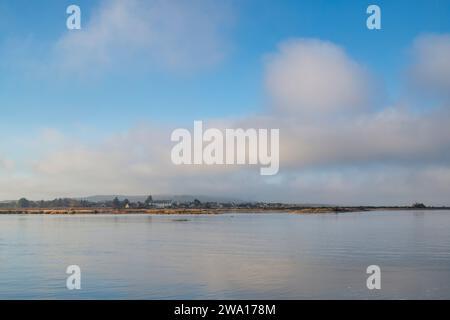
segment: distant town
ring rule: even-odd
[[[28,213],[43,214],[49,213],[58,214],[81,213],[161,213],[165,214],[174,213],[213,213],[236,212],[260,212],[265,211],[303,213],[329,213],[367,211],[389,209],[389,210],[396,209],[401,210],[450,209],[446,207],[427,206],[422,203],[415,203],[409,206],[342,206],[293,204],[273,202],[257,202],[227,201],[223,202],[217,201],[201,201],[197,199],[190,200],[178,201],[171,199],[166,200],[162,199],[155,200],[150,194],[145,199],[133,201],[126,198],[121,199],[117,196],[111,199],[94,201],[85,199],[65,198],[60,198],[52,200],[44,200],[34,201],[23,198],[12,201],[4,201],[0,202],[0,214]]]

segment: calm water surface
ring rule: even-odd
[[[105,215],[41,216],[0,215],[0,299],[82,299],[86,298],[107,299],[305,299],[313,298],[326,299],[450,299],[450,211],[418,212],[379,212],[312,215],[272,214],[233,214],[206,216]],[[66,267],[74,264],[80,266],[82,271],[82,290],[66,290]],[[381,289],[369,291],[366,287],[366,267],[374,264],[380,266],[382,274]]]

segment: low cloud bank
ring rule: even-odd
[[[450,181],[450,101],[448,94],[450,90],[450,35],[422,35],[413,44],[409,74],[414,75],[414,85],[439,96],[438,105],[418,113],[414,108],[398,103],[388,107],[370,106],[373,90],[377,85],[364,65],[353,60],[339,45],[316,39],[295,39],[281,44],[265,61],[265,81],[271,109],[265,114],[235,120],[213,119],[205,122],[208,127],[231,128],[280,128],[280,173],[274,177],[259,176],[258,166],[174,166],[170,159],[172,126],[148,124],[134,127],[124,134],[119,134],[89,145],[51,130],[46,132],[54,139],[43,154],[32,156],[25,170],[8,175],[4,173],[7,162],[0,160],[0,191],[3,198],[16,198],[23,195],[32,198],[97,194],[189,193],[218,195],[259,200],[338,204],[410,204],[415,201],[439,205],[449,205]],[[102,51],[109,51],[108,39],[109,31],[103,30],[100,19],[100,26],[91,26],[96,31],[90,36],[62,40],[62,46],[70,46],[78,42],[85,46],[91,44],[97,54],[94,58],[102,58]],[[127,27],[129,17],[115,17],[111,12],[104,19],[118,18]],[[147,42],[136,39],[136,46],[148,46]],[[123,29],[116,30],[128,39],[127,28]],[[145,31],[147,27],[138,21],[132,22]],[[197,28],[204,29],[201,21]],[[106,10],[115,10],[113,5]]]

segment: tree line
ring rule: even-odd
[[[97,202],[90,201],[82,199],[64,198],[59,198],[52,200],[39,200],[37,201],[29,200],[26,198],[21,198],[16,201],[9,201],[0,203],[0,208],[86,208],[99,207],[122,208],[147,208],[151,206],[153,202],[152,196],[148,196],[144,202],[130,202],[128,199],[120,200],[116,197],[112,200],[103,201]]]

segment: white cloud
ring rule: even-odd
[[[170,161],[170,133],[172,128],[150,124],[132,128],[125,133],[112,135],[107,139],[86,143],[63,135],[48,127],[37,138],[36,145],[45,145],[44,152],[30,154],[31,163],[25,173],[4,178],[0,174],[0,193],[5,199],[26,196],[31,198],[85,195],[103,193],[120,194],[179,193],[208,194],[262,200],[347,204],[409,204],[417,200],[429,204],[449,204],[450,182],[450,116],[448,108],[435,109],[418,114],[406,106],[397,106],[371,112],[358,104],[367,98],[367,78],[364,71],[336,45],[316,40],[301,40],[289,43],[268,62],[267,79],[275,105],[271,113],[240,119],[218,119],[206,122],[207,127],[232,128],[281,128],[280,175],[274,178],[260,177],[259,167],[175,166]],[[318,117],[304,119],[298,116],[304,113],[318,113]],[[314,76],[311,84],[304,78],[305,74]],[[445,75],[433,78],[441,85]],[[283,89],[280,84],[286,84],[289,88]],[[191,129],[192,122],[185,125]]]
[[[413,47],[413,55],[414,59],[411,68],[411,72],[415,84],[430,92],[450,96],[450,34],[428,34],[418,37],[416,40]]]
[[[312,113],[323,114],[333,112],[349,110],[355,112],[364,107],[368,101],[367,96],[369,89],[369,78],[364,68],[348,57],[344,50],[338,46],[330,42],[313,39],[296,39],[282,43],[279,47],[279,51],[268,58],[266,69],[266,84],[276,108],[303,115]]]
[[[323,203],[325,198],[328,204],[343,205],[347,204],[362,205],[410,205],[416,202],[423,202],[429,205],[449,205],[448,195],[450,191],[450,166],[424,166],[380,165],[372,168],[368,167],[333,168],[327,170],[309,171],[296,175],[291,182],[290,188],[286,188],[286,199],[291,198],[296,195],[299,200],[314,203]]]
[[[450,162],[450,128],[447,124],[450,116],[447,111],[439,110],[426,114],[416,115],[406,110],[391,108],[376,113],[340,120],[323,120],[314,122],[302,123],[292,120],[286,120],[279,125],[283,128],[281,150],[282,154],[281,159],[284,166],[299,168],[342,165],[346,166],[366,164],[387,163],[406,164],[404,165]]]
[[[374,93],[368,86],[373,85],[367,72],[347,55],[343,49],[332,43],[314,39],[299,39],[283,43],[277,53],[271,56],[267,65],[266,80],[269,92],[273,96],[274,112],[268,117],[260,118],[259,126],[281,128],[281,157],[282,165],[292,168],[304,169],[309,167],[342,166],[382,163],[391,163],[398,164],[435,163],[450,161],[450,130],[447,124],[450,114],[442,108],[416,115],[409,106],[399,106],[373,111],[367,107],[368,101],[375,98],[369,94]],[[450,72],[446,71],[438,79],[443,79]],[[441,51],[443,44],[434,49]],[[436,42],[435,38],[426,40]],[[316,117],[308,117],[311,113]],[[248,124],[255,120],[249,119]]]
[[[47,134],[41,134],[39,139],[48,145],[45,153],[32,156],[28,174],[9,177],[8,183],[0,183],[0,193],[7,198],[26,196],[32,198],[99,194],[97,193],[124,194],[167,193],[184,194],[188,193],[218,195],[247,199],[342,204],[407,204],[416,201],[438,204],[448,204],[448,194],[450,186],[450,129],[444,125],[449,117],[444,113],[433,113],[421,118],[399,110],[391,110],[368,116],[362,116],[352,122],[298,124],[294,121],[272,117],[250,118],[225,122],[219,119],[220,127],[273,127],[279,125],[283,128],[281,139],[280,175],[273,179],[260,176],[258,167],[214,166],[176,166],[171,163],[170,156],[171,147],[170,134],[172,128],[151,124],[135,127],[124,133],[113,135],[106,139],[88,143],[65,137],[64,141],[49,139]],[[218,124],[212,121],[204,127]],[[61,137],[54,131],[51,136]],[[47,128],[44,132],[53,132]]]
[[[64,70],[77,71],[81,73],[94,72],[102,69],[137,64],[139,68],[146,67],[158,67],[170,69],[190,69],[209,66],[218,62],[223,58],[228,48],[226,38],[226,30],[231,20],[231,8],[223,3],[210,0],[196,0],[192,1],[172,0],[163,1],[157,0],[112,0],[103,2],[99,9],[92,13],[90,21],[83,21],[82,30],[69,31],[58,43],[55,49],[57,65]]]
[[[15,162],[13,160],[6,158],[4,158],[0,157],[0,172],[2,171],[6,172],[10,172],[10,171],[14,170],[15,166]]]

